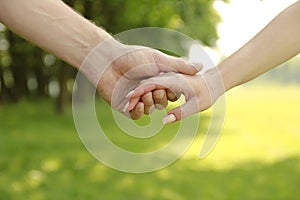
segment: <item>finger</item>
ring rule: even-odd
[[[154,101],[152,96],[152,92],[147,92],[147,93],[143,95],[141,99],[142,99],[142,101],[144,104],[144,113],[148,115],[149,113],[150,115],[150,110],[154,105]]]
[[[129,104],[126,109],[125,112],[127,111],[131,111],[136,107],[140,100],[140,96],[132,98],[129,100]]]
[[[158,83],[155,83],[154,81],[148,82],[143,84],[137,87],[131,94],[131,91],[129,96],[128,94],[128,98],[135,98],[153,90],[161,89],[165,89],[167,88],[163,85]]]
[[[136,88],[133,92],[130,92],[130,95],[127,95],[127,98],[135,98],[141,96],[146,93],[152,91],[159,89],[168,89],[172,91],[177,94],[181,94],[185,89],[187,85],[186,81],[183,77],[183,75],[174,73],[168,73],[142,81],[141,85]],[[134,107],[135,106],[130,103],[129,108],[129,110],[133,109]]]
[[[130,115],[133,120],[137,120],[138,119],[143,115],[144,111],[144,104],[141,102],[140,101],[132,111],[130,111]]]
[[[167,106],[168,105],[168,101],[167,97],[166,90],[162,89],[157,89],[159,90],[155,90],[151,93],[153,93],[153,97],[155,105],[156,108],[160,110],[161,110]]]
[[[199,106],[195,97],[191,99],[184,104],[174,109],[167,113],[169,114],[163,118],[163,123],[165,124],[169,124],[174,122],[177,121],[181,120],[195,113],[199,112]]]
[[[182,82],[182,79],[180,74],[172,73],[167,73],[156,77],[150,78],[141,82],[140,86],[139,86],[132,92],[130,92],[130,95],[127,95],[129,99],[130,98],[134,98],[140,96],[141,96],[146,93],[152,91],[159,89],[169,89],[176,93],[181,93],[182,88],[179,86],[178,82]]]
[[[161,89],[165,89],[166,88],[165,86],[154,83],[149,83],[140,86],[133,91],[132,91],[130,95],[126,95],[129,96],[126,98],[130,98],[129,103],[128,110],[130,111],[134,109],[136,105],[137,101],[136,99],[138,99],[145,94],[152,91],[153,90]]]
[[[158,56],[156,58],[155,56],[156,63],[158,66],[160,70],[160,72],[176,72],[189,75],[194,75],[203,69],[203,65],[200,63],[193,64],[181,58],[176,57],[167,55],[161,52],[157,51]]]
[[[170,101],[174,102],[177,101],[180,96],[180,93],[178,98],[176,95],[176,94],[169,89],[166,90],[167,95],[167,99]]]

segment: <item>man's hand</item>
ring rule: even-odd
[[[124,45],[117,42],[117,41],[109,39],[110,40],[105,41],[93,50],[83,63],[82,70],[90,80],[93,83],[97,86],[98,91],[105,100],[115,109],[134,119],[140,118],[144,113],[149,114],[156,103],[163,107],[167,107],[167,100],[177,100],[176,96],[168,90],[160,89],[148,92],[142,95],[136,100],[136,104],[129,114],[128,112],[129,100],[126,96],[127,94],[138,86],[142,80],[153,77],[166,72],[174,72],[191,75],[195,74],[202,69],[202,66],[195,66],[188,62],[182,59],[167,55],[159,51],[145,47]]]

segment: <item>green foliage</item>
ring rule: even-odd
[[[103,26],[110,32],[114,34],[130,29],[140,27],[148,27],[150,26],[167,28],[179,31],[186,34],[191,37],[201,41],[205,44],[210,46],[215,44],[217,38],[216,25],[220,20],[219,16],[216,12],[213,6],[213,0],[205,1],[207,0],[143,0],[139,1],[133,0],[113,0],[109,1],[93,1],[93,15],[92,19],[99,25]]]
[[[209,126],[209,120],[202,121],[198,136],[191,148],[179,161],[164,169],[156,172],[143,174],[129,174],[116,171],[106,167],[94,159],[87,151],[81,143],[75,129],[70,110],[63,116],[56,116],[49,101],[41,101],[21,102],[15,105],[0,105],[0,199],[29,199],[33,200],[46,199],[82,199],[139,200],[166,199],[175,200],[198,199],[224,200],[241,199],[299,199],[300,169],[300,149],[299,120],[300,98],[299,87],[265,86],[250,86],[237,88],[227,95],[227,114],[223,134],[213,152],[202,161],[197,158],[203,139],[203,131]],[[130,145],[131,150],[142,147],[135,147],[135,140],[131,144],[129,140],[123,141],[125,137],[115,137],[114,134],[120,134],[117,126],[110,126],[112,137],[117,144]],[[110,112],[106,106],[101,105],[98,109],[102,124],[113,124],[110,120]],[[161,135],[161,140],[170,139],[168,134],[176,131],[176,125]],[[203,115],[209,117],[209,112]]]

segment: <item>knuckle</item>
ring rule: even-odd
[[[150,92],[146,93],[142,98],[143,102],[148,105],[151,104],[153,104],[152,93]]]
[[[163,100],[165,98],[165,94],[166,94],[165,90],[155,90],[153,93],[153,97],[157,100]]]

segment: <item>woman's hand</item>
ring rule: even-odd
[[[224,86],[218,70],[214,68],[201,75],[190,76],[172,72],[162,74],[156,77],[151,78],[143,81],[141,83],[133,92],[129,93],[128,98],[130,98],[130,103],[128,109],[129,111],[133,109],[137,103],[139,98],[143,95],[154,90],[163,89],[167,89],[171,91],[176,94],[183,94],[185,97],[186,103],[170,111],[167,115],[162,121],[166,124],[171,123],[207,109],[217,100],[220,95],[224,93]]]

